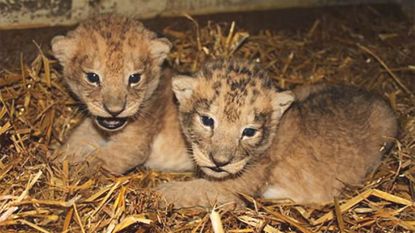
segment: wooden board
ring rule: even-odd
[[[295,7],[305,7],[370,3],[385,3],[396,2],[396,0],[254,0],[198,0],[200,1],[191,0],[91,0],[0,0],[0,29],[32,28],[49,26],[66,25],[74,24],[94,14],[113,12],[124,15],[137,16],[140,18],[151,18],[157,16],[179,16],[185,13],[192,15],[208,14],[215,13],[258,10],[273,9]]]

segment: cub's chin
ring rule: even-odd
[[[118,131],[124,128],[128,122],[128,118],[124,117],[123,118],[111,117],[102,117],[97,116],[96,115],[95,122],[99,128],[100,127],[103,130],[111,132]]]

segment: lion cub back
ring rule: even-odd
[[[389,105],[381,98],[368,92],[352,87],[344,86],[314,85],[301,87],[293,90],[298,100],[285,115],[282,120],[277,135],[276,142],[271,150],[278,162],[272,173],[273,184],[263,195],[269,198],[291,198],[298,202],[315,203],[331,201],[345,185],[354,185],[359,184],[367,173],[376,168],[381,158],[397,134],[398,127],[396,117]]]

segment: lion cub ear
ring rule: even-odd
[[[282,92],[275,92],[274,96],[273,97],[272,103],[274,111],[277,115],[278,118],[282,116],[285,112],[291,105],[295,100],[295,96],[293,92],[291,91],[284,91]]]
[[[179,75],[172,78],[172,88],[174,92],[177,99],[178,99],[179,103],[182,103],[187,100],[192,96],[194,88],[196,84],[196,79],[192,77],[183,75]]]
[[[75,44],[72,38],[68,38],[67,36],[58,35],[53,38],[51,42],[51,46],[53,54],[59,61],[63,67],[73,56],[73,55],[76,51]]]
[[[166,58],[169,53],[172,47],[172,45],[168,39],[164,38],[158,38],[156,39],[151,41],[149,46],[150,52],[151,57],[156,61],[159,66]]]

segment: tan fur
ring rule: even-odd
[[[168,53],[171,46],[167,39],[156,37],[155,33],[147,30],[138,20],[115,16],[103,16],[96,19],[86,21],[65,36],[56,36],[52,41],[52,49],[54,54],[63,66],[64,77],[70,88],[86,106],[91,116],[84,121],[72,134],[60,150],[70,162],[74,163],[87,160],[102,164],[106,169],[115,174],[121,174],[134,167],[149,162],[148,166],[163,170],[187,170],[192,168],[191,160],[187,156],[185,143],[180,130],[171,89],[171,75],[168,71],[161,74],[161,65]],[[123,128],[114,132],[99,127],[94,122],[95,117],[111,117],[110,111],[121,111],[117,117],[127,118],[129,123]],[[99,85],[92,85],[87,80],[86,75],[89,71],[98,74],[101,79]],[[137,85],[131,85],[128,81],[129,75],[139,73],[141,78]],[[179,166],[175,161],[183,161]],[[90,159],[91,156],[98,159]]]
[[[238,194],[261,195],[270,198],[287,198],[300,203],[323,203],[338,195],[345,184],[359,184],[367,172],[376,167],[385,151],[386,143],[390,144],[397,133],[397,121],[390,107],[380,98],[352,87],[322,85],[306,86],[292,90],[297,99],[292,103],[292,92],[278,92],[271,81],[261,69],[251,64],[230,61],[210,63],[194,77],[176,77],[173,81],[173,89],[180,102],[180,111],[183,130],[191,143],[196,164],[203,173],[202,178],[187,182],[179,182],[163,184],[158,189],[167,202],[173,202],[176,207],[201,206],[210,206],[227,202],[241,203]],[[215,120],[215,125],[210,129],[206,128],[200,119],[200,115],[208,115]],[[257,132],[254,136],[247,138],[240,137],[244,127],[256,128]],[[230,161],[225,165],[210,169],[216,165],[213,160]],[[219,167],[224,171],[215,171]],[[254,118],[255,113],[261,117]],[[254,89],[257,94],[254,99]]]

